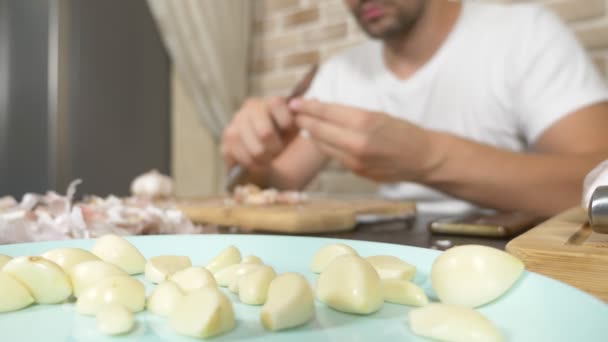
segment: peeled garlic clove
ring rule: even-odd
[[[382,255],[377,256],[373,256],[365,258],[376,270],[381,279],[396,279],[409,280],[413,279],[416,271],[416,267],[394,256]]]
[[[254,255],[250,255],[245,257],[244,257],[241,262],[241,263],[246,264],[263,264],[263,260],[258,257]]]
[[[87,261],[78,264],[71,269],[70,276],[73,288],[74,297],[79,297],[83,291],[90,287],[98,284],[98,282],[106,278],[117,276],[127,276],[128,273],[114,265],[103,261]]]
[[[337,258],[320,274],[317,281],[316,294],[318,299],[336,310],[349,313],[362,314],[369,314],[378,310],[382,307],[384,300],[382,290],[381,280],[373,267],[361,257],[353,255],[345,255]]]
[[[177,272],[170,276],[169,280],[175,283],[179,286],[182,291],[186,292],[190,292],[206,287],[217,287],[217,283],[214,277],[207,269],[200,267],[190,267],[183,270]]]
[[[310,321],[314,315],[314,300],[312,290],[308,282],[302,275],[295,273],[285,273],[273,279],[268,289],[267,299],[261,310],[260,316],[262,324],[267,330],[276,331],[303,325]]]
[[[270,266],[259,264],[246,264],[249,265],[256,265],[251,267],[249,266],[242,268],[235,268],[236,277],[229,281],[228,289],[235,294],[239,292],[239,280],[246,275],[250,273],[255,272],[261,269],[269,268],[274,272]]]
[[[4,272],[0,272],[0,313],[4,312],[15,311],[26,307],[33,303],[34,299],[25,286],[10,275]]]
[[[116,265],[131,275],[142,273],[144,272],[146,261],[145,259],[138,249],[125,239],[119,236],[111,234],[107,234],[97,239],[97,241],[90,251],[104,261]]]
[[[433,303],[423,307],[410,310],[408,315],[410,327],[414,334],[442,341],[453,342],[469,342],[473,341],[498,342],[504,340],[497,328],[488,319],[478,312],[469,308],[458,306],[437,303]]]
[[[97,329],[104,334],[109,335],[116,335],[125,334],[131,331],[135,324],[135,320],[133,312],[132,312],[122,305],[118,304],[111,304],[105,306],[99,310],[96,317],[97,325]]]
[[[472,245],[453,247],[437,257],[432,267],[431,274],[432,285],[441,302],[474,308],[493,301],[510,289],[523,273],[524,265],[520,260],[509,254],[500,250],[484,246]]]
[[[209,263],[206,267],[210,272],[215,273],[222,269],[234,264],[241,262],[241,254],[239,250],[234,246],[229,246],[213,259]]]
[[[276,277],[276,273],[270,266],[264,266],[259,269],[240,277],[237,282],[238,284],[238,292],[240,301],[245,304],[252,305],[260,305],[266,302],[269,287],[271,282]]]
[[[186,256],[157,256],[149,259],[145,266],[145,276],[147,280],[153,283],[160,283],[168,279],[168,277],[176,272],[192,266],[190,258]]]
[[[135,279],[129,276],[115,276],[101,280],[98,284],[88,288],[79,296],[76,305],[77,312],[84,315],[94,315],[98,313],[100,309],[109,304],[119,304],[123,305],[132,312],[138,312],[144,309],[146,301],[145,293],[145,289],[142,283]]]
[[[78,264],[82,262],[91,261],[100,261],[100,259],[95,255],[85,250],[78,248],[59,248],[48,251],[41,255],[43,257],[54,262],[63,268],[66,273],[69,273],[72,268]]]
[[[13,258],[12,257],[4,254],[0,254],[0,270],[2,270],[3,266],[9,261]]]
[[[359,255],[354,249],[347,245],[339,243],[327,245],[320,249],[315,255],[312,262],[311,267],[312,272],[316,273],[320,273],[336,258],[342,255]]]
[[[68,276],[61,267],[49,260],[38,256],[24,256],[12,259],[3,267],[3,271],[12,276],[26,287],[33,297],[36,302],[42,304],[52,304],[61,302],[68,298],[72,293],[72,287]]]
[[[238,280],[238,278],[263,266],[258,264],[235,264],[225,268],[214,274],[216,280],[219,286],[225,287]]]
[[[381,279],[384,298],[385,301],[392,303],[413,306],[423,306],[428,304],[428,298],[422,289],[415,284],[407,280],[395,279]]]
[[[154,288],[147,301],[147,310],[160,316],[169,316],[173,311],[183,296],[185,295],[176,283],[169,281],[165,281]]]
[[[232,303],[218,288],[206,288],[197,290],[188,294],[181,299],[170,316],[170,325],[177,333],[198,338],[206,338],[228,332],[235,328],[235,318]]]

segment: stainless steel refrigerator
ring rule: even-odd
[[[78,192],[102,195],[110,194],[125,195],[132,177],[153,168],[169,174],[170,148],[170,96],[169,84],[170,62],[145,0],[0,0],[0,195],[20,196],[26,192],[43,192],[50,189],[63,191],[71,179],[80,178],[84,181]]]

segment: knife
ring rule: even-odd
[[[588,213],[589,217],[589,222],[591,227],[595,232],[604,234],[608,234],[608,185],[604,186],[600,186],[594,190],[589,203]]]
[[[237,185],[241,183],[247,176],[247,169],[243,166],[239,164],[233,165],[228,172],[224,186],[224,187],[228,193],[231,193]],[[318,69],[318,65],[314,64],[305,76],[296,86],[287,98],[287,102],[288,102],[295,98],[303,95],[307,91],[311,84]],[[276,130],[280,131],[279,125],[273,120],[273,124]]]

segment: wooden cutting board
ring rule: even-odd
[[[543,274],[569,284],[594,295],[608,302],[608,234],[600,234],[593,231],[589,226],[586,211],[581,208],[573,208],[541,224],[509,242],[506,247],[507,251],[523,260],[528,270]]]
[[[415,215],[416,209],[415,204],[411,202],[401,202],[378,199],[345,199],[313,198],[305,203],[294,205],[245,205],[227,204],[224,198],[182,200],[177,206],[194,222],[204,224],[212,224],[222,226],[235,226],[243,229],[250,230],[286,233],[313,233],[339,231],[344,231],[353,229],[361,218],[368,215],[379,215],[386,218],[403,218]]]

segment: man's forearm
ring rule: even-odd
[[[542,215],[553,215],[567,208],[577,205],[581,197],[583,179],[590,170],[603,160],[608,158],[608,152],[583,155],[566,155],[517,153],[477,143],[448,134],[434,132],[437,164],[423,183],[455,196],[486,206],[504,210],[520,210]]]

